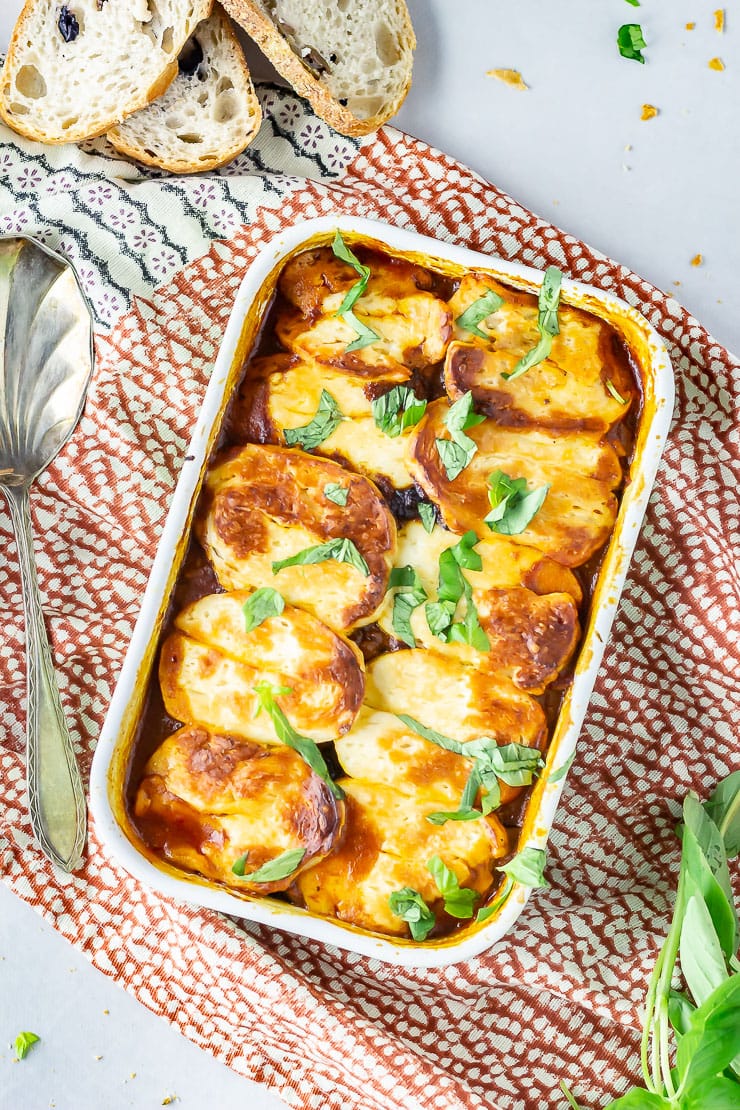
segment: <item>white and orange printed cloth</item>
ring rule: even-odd
[[[40,580],[65,709],[85,776],[135,621],[169,502],[239,283],[258,249],[286,224],[337,211],[367,216],[541,268],[552,264],[637,306],[664,338],[676,370],[677,400],[672,432],[549,845],[548,889],[536,891],[511,934],[487,954],[440,971],[405,971],[160,897],[129,877],[102,850],[92,826],[85,869],[69,877],[52,871],[31,837],[24,786],[25,671],[21,590],[8,515],[0,504],[0,870],[11,890],[34,906],[99,969],[236,1071],[273,1087],[291,1107],[321,1110],[545,1110],[563,1105],[561,1078],[589,1105],[602,1105],[636,1080],[639,1069],[640,1010],[650,972],[669,920],[680,848],[674,832],[681,799],[693,787],[702,796],[738,762],[740,592],[737,573],[740,366],[674,299],[535,216],[451,158],[389,127],[360,143],[336,135],[285,89],[260,89],[266,120],[253,147],[220,172],[186,179],[141,170],[115,156],[102,139],[75,147],[40,147],[0,127],[0,233],[28,233],[70,256],[95,309],[97,362],[83,421],[32,495]]]

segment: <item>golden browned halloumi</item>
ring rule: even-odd
[[[250,368],[248,386],[238,400],[232,424],[253,442],[285,444],[285,430],[307,425],[317,412],[323,390],[328,392],[336,403],[344,418],[329,436],[311,451],[349,464],[350,468],[373,479],[384,479],[398,489],[410,486],[412,482],[406,459],[406,447],[411,428],[394,438],[388,436],[376,425],[372,412],[372,400],[392,387],[393,377],[367,379],[332,371],[316,361],[278,354],[257,360]]]
[[[347,814],[345,836],[331,855],[299,876],[297,886],[309,911],[334,916],[352,925],[395,936],[408,936],[408,925],[390,911],[390,895],[408,886],[419,893],[439,919],[443,916],[441,895],[426,865],[435,854],[455,873],[460,886],[477,890],[483,900],[492,887],[496,862],[508,849],[507,834],[494,817],[468,822],[449,821],[440,827],[428,822],[424,814],[438,807],[436,795],[420,792],[410,795],[380,784],[348,779],[339,781],[346,793]]]
[[[636,392],[625,346],[606,323],[581,310],[561,305],[558,314],[560,333],[554,337],[549,357],[509,382],[500,375],[512,372],[518,360],[539,342],[536,297],[505,289],[481,274],[465,274],[450,303],[455,322],[455,341],[450,344],[445,361],[445,385],[453,400],[472,390],[476,410],[509,425],[534,423],[544,427],[607,429],[624,416]],[[490,337],[486,341],[458,325],[459,317],[490,288],[505,299],[501,307],[476,326]]]
[[[531,747],[541,747],[546,733],[545,715],[539,703],[504,676],[494,676],[470,666],[455,658],[420,649],[410,649],[388,653],[375,659],[367,666],[365,704],[373,708],[396,714],[406,714],[452,739],[462,739],[458,731],[464,728],[468,740],[471,735],[492,737],[499,743],[516,742]]]
[[[158,671],[165,708],[176,721],[191,722],[262,741],[277,742],[273,722],[265,712],[258,714],[259,703],[254,688],[261,681],[291,690],[277,700],[296,729],[317,740],[333,739],[349,729],[362,702],[364,690],[363,664],[358,649],[311,614],[291,606],[247,632],[243,608],[251,591],[235,591],[203,597],[185,608],[175,617],[175,630],[163,644]]]
[[[231,867],[246,852],[245,871],[249,875],[284,852],[302,849],[305,853],[298,866],[300,870],[322,858],[332,847],[341,832],[345,807],[294,751],[283,745],[263,745],[237,737],[212,732],[190,724],[167,738],[149,759],[135,797],[134,817],[142,838],[157,854],[176,865],[249,893],[267,893],[287,888],[295,879],[295,872],[279,881],[260,883],[237,878]]]
[[[205,508],[196,521],[195,529],[220,582],[226,589],[272,586],[289,602],[309,610],[334,629],[344,630],[370,622],[383,599],[396,547],[395,521],[376,487],[365,477],[351,473],[337,463],[296,450],[266,445],[247,445],[223,454],[207,475]],[[307,565],[289,566],[273,574],[273,563],[296,555],[307,548],[342,539],[351,540],[368,566],[368,575],[351,564],[330,559]],[[339,484],[348,490],[346,507],[329,500],[324,491],[331,484]]]
[[[279,283],[280,293],[308,318],[314,318],[327,310],[325,304],[326,297],[339,291],[344,295],[358,281],[359,275],[350,265],[337,258],[329,246],[302,252],[289,261],[281,272]],[[420,291],[432,291],[432,276],[428,270],[402,259],[392,258],[385,254],[360,247],[358,257],[371,270],[367,288],[372,292],[380,292],[395,299],[410,296]]]
[[[423,603],[414,609],[410,618],[410,628],[418,646],[458,658],[481,669],[508,676],[520,688],[539,693],[560,674],[570,659],[579,635],[577,604],[582,592],[574,575],[534,549],[511,543],[504,536],[492,535],[475,547],[483,563],[482,571],[464,570],[465,576],[470,583],[479,621],[489,640],[490,650],[482,652],[467,644],[454,642],[445,643],[431,632]],[[438,527],[428,536],[420,523],[411,521],[399,530],[397,566],[413,566],[430,602],[437,599],[440,554],[459,540],[458,536]],[[377,622],[384,631],[393,637],[393,594],[391,590],[377,617]],[[528,582],[547,584],[550,588],[543,591],[529,587]]]
[[[567,431],[529,427],[505,428],[488,419],[467,433],[479,448],[470,463],[453,481],[449,481],[435,442],[437,438],[450,438],[442,420],[450,408],[446,400],[433,401],[409,442],[409,465],[414,478],[439,508],[447,527],[460,534],[472,529],[482,537],[489,530],[483,520],[489,511],[487,477],[498,469],[512,478],[526,478],[529,488],[551,486],[542,506],[521,534],[509,537],[514,542],[534,547],[566,566],[579,566],[607,541],[616,517],[618,503],[612,491],[621,481],[621,466],[615,450],[594,431]]]

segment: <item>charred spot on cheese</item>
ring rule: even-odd
[[[293,750],[281,745],[265,745],[226,733],[213,732],[196,725],[188,725],[167,738],[149,759],[137,791],[134,806],[134,821],[143,840],[156,855],[175,865],[244,891],[264,893],[286,889],[295,879],[295,873],[272,883],[253,884],[236,879],[231,866],[240,855],[247,853],[249,873],[288,850],[303,849],[301,870],[325,857],[341,834],[344,807]]]
[[[173,718],[265,742],[276,741],[273,726],[265,714],[256,715],[260,704],[254,689],[260,681],[276,681],[288,691],[279,701],[295,728],[316,740],[333,739],[349,729],[363,700],[364,680],[362,656],[355,645],[303,610],[290,606],[246,633],[243,608],[251,592],[238,590],[199,599],[175,616],[175,630],[162,646],[159,669],[160,683],[165,709]]]
[[[393,936],[408,936],[408,926],[389,909],[390,894],[409,885],[439,914],[443,899],[428,869],[427,860],[438,854],[455,873],[461,886],[468,887],[485,897],[493,885],[495,864],[508,850],[507,834],[493,816],[481,821],[436,826],[425,820],[425,814],[439,807],[439,796],[432,791],[404,793],[389,786],[353,779],[340,780],[346,795],[347,818],[343,841],[329,856],[300,875],[296,884],[308,910],[336,917],[352,925]]]
[[[278,585],[286,602],[306,608],[335,629],[344,630],[371,621],[384,596],[396,546],[395,520],[376,487],[367,478],[350,473],[338,464],[300,451],[265,445],[249,445],[229,451],[217,460],[207,479],[206,508],[196,521],[196,531],[223,587],[229,589]],[[351,539],[369,567],[367,576],[348,564],[331,560],[311,565],[286,567],[275,582],[273,564],[312,546],[340,538]],[[332,481],[348,487],[347,505],[338,506],[323,496],[324,487]]]
[[[444,429],[444,417],[449,408],[443,399],[430,404],[409,445],[409,465],[414,478],[438,506],[446,526],[459,534],[472,529],[482,535],[485,530],[484,519],[490,508],[487,495],[487,478],[494,470],[501,470],[513,478],[525,478],[530,487],[551,486],[544,504],[521,534],[509,537],[512,541],[536,548],[566,566],[578,566],[607,541],[616,517],[617,501],[612,491],[621,483],[622,474],[619,459],[613,447],[593,431],[571,431],[533,427],[507,428],[488,420],[468,432],[478,448],[470,463],[452,483],[448,478],[435,444]]]

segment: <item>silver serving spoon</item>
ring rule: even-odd
[[[34,558],[28,491],[36,477],[47,467],[72,432],[80,417],[93,364],[92,321],[90,311],[72,267],[65,259],[26,237],[0,237],[0,489],[7,499],[18,549],[27,633],[27,780],[32,828],[46,856],[67,872],[80,866],[86,833],[86,813],[84,792],[60,698],[43,618]]]

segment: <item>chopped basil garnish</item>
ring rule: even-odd
[[[344,798],[344,792],[332,779],[323,757],[315,741],[299,734],[290,723],[281,708],[277,705],[275,698],[281,694],[290,693],[290,688],[272,686],[269,682],[261,681],[253,687],[259,701],[257,715],[263,708],[271,718],[278,739],[296,752],[313,771],[328,786],[335,798],[340,799]]]
[[[344,418],[333,396],[327,391],[322,389],[316,414],[308,424],[299,427],[282,429],[285,442],[288,446],[300,445],[304,450],[310,450],[318,446],[331,436]]]
[[[232,868],[233,872],[247,881],[261,883],[275,882],[287,877],[295,871],[302,861],[305,855],[305,849],[289,849],[264,864],[256,871],[250,874],[244,874],[244,863],[248,853],[238,859]],[[241,864],[241,871],[236,870],[238,864]]]
[[[372,401],[372,412],[376,426],[389,437],[394,438],[400,435],[404,430],[417,424],[423,416],[427,406],[427,401],[417,398],[412,388],[399,384],[386,393]]]
[[[647,45],[644,39],[642,29],[639,24],[625,24],[618,29],[617,42],[620,55],[628,59],[637,61],[644,64],[645,59],[641,51]]]
[[[488,496],[492,509],[484,519],[491,531],[503,535],[518,535],[522,533],[542,506],[550,488],[549,484],[527,492],[527,482],[525,478],[512,478],[498,469],[488,476],[489,485]]]
[[[462,573],[462,569],[482,570],[481,556],[472,549],[479,541],[475,532],[471,530],[463,535],[458,543],[442,552],[439,558],[439,580],[437,601],[428,603],[424,608],[431,633],[444,642],[458,642],[468,644],[483,652],[490,650],[490,643],[479,622],[477,611],[472,598],[472,587]],[[455,622],[455,615],[459,601],[464,598],[466,607],[463,620]]]
[[[245,873],[245,866],[249,856],[249,852],[248,850],[241,854],[237,859],[232,866],[231,870],[237,877],[243,877]]]
[[[551,266],[546,270],[538,297],[538,317],[537,324],[541,337],[537,344],[519,360],[511,372],[502,372],[501,377],[505,380],[513,380],[547,358],[551,351],[553,337],[559,333],[558,310],[561,290],[562,272],[556,267]]]
[[[436,924],[434,915],[419,892],[409,887],[405,887],[390,894],[389,905],[392,913],[408,923],[413,939],[419,941],[425,940]]]
[[[436,509],[434,505],[428,502],[419,502],[418,509],[419,514],[423,527],[427,533],[431,533],[435,527],[436,521]]]
[[[607,390],[615,400],[619,404],[623,405],[627,404],[627,400],[620,395],[613,383],[610,379],[606,379],[605,384]]]
[[[349,492],[349,488],[338,483],[328,483],[324,488],[324,494],[327,499],[336,504],[342,507],[346,507]]]
[[[271,617],[279,616],[283,612],[285,604],[284,599],[278,591],[272,588],[265,587],[256,590],[244,604],[242,608],[245,618],[245,632],[249,632]]]
[[[472,917],[475,901],[481,896],[475,891],[468,888],[461,888],[454,872],[446,866],[440,856],[436,855],[429,859],[426,865],[444,899],[444,907],[447,913],[459,919],[463,919]]]
[[[446,811],[434,812],[426,815],[426,819],[431,823],[437,825],[444,825],[448,820],[463,821],[478,819],[483,815],[482,811],[473,808],[480,784],[475,765],[471,771],[461,798],[458,810],[450,812]]]
[[[296,565],[308,565],[333,560],[350,564],[367,577],[370,573],[368,565],[352,540],[345,538],[336,538],[323,544],[308,547],[295,555],[272,563],[273,574],[277,574],[283,568]]]
[[[370,268],[362,264],[346,244],[339,230],[337,230],[332,245],[332,250],[335,256],[352,267],[359,276],[359,280],[351,288],[346,295],[335,315],[342,316],[350,311],[358,299],[365,292],[370,276]]]
[[[574,760],[576,752],[573,752],[569,758],[555,771],[550,775],[548,781],[552,783],[558,782],[566,776]]]
[[[342,318],[357,334],[358,338],[348,345],[345,349],[346,353],[362,349],[380,339],[379,334],[359,320],[351,310],[343,314]]]
[[[477,326],[490,315],[495,312],[504,304],[504,300],[492,289],[488,289],[486,293],[471,304],[456,320],[458,326],[483,339],[489,339],[488,335]]]
[[[419,735],[440,747],[461,755],[463,754],[463,745],[459,742],[443,735],[428,727],[408,715],[402,714],[396,714],[399,720]]]
[[[427,594],[417,573],[412,566],[408,565],[400,568],[395,568],[391,571],[388,588],[398,590],[394,598],[392,621],[394,631],[399,639],[412,648],[416,646],[416,641],[410,626],[411,615],[415,609],[426,601]]]
[[[504,884],[500,894],[495,898],[493,902],[479,910],[475,922],[479,923],[486,920],[500,909],[506,901],[513,890],[514,884],[512,879],[508,878]]]
[[[40,1041],[40,1037],[34,1033],[26,1031],[18,1034],[15,1039],[13,1045],[17,1061],[24,1059],[32,1045]]]
[[[537,888],[550,886],[544,877],[544,869],[546,865],[546,850],[529,847],[525,847],[507,863],[496,869],[503,871],[512,879],[524,886],[530,888]]]
[[[468,466],[478,449],[476,443],[464,432],[486,420],[485,416],[477,414],[472,411],[473,398],[472,391],[468,391],[451,406],[443,420],[451,435],[451,440],[439,438],[434,441],[449,481],[453,480]]]

